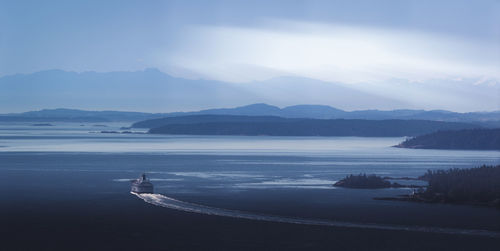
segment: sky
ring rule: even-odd
[[[126,1],[48,1],[0,0],[0,76],[21,73],[29,73],[51,69],[83,72],[134,71],[153,67],[178,78],[217,80],[239,85],[286,76],[302,77],[346,85],[354,89],[387,97],[410,96],[424,108],[427,97],[438,99],[441,94],[449,94],[442,102],[442,107],[459,106],[462,100],[467,99],[469,108],[461,106],[458,110],[500,110],[500,0],[480,1],[443,0],[439,1],[355,1],[296,1],[292,0],[284,1]],[[430,108],[440,109],[439,102]]]

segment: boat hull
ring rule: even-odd
[[[131,188],[131,192],[138,193],[154,193],[154,190],[152,185],[148,185],[142,184],[140,185],[132,185]]]

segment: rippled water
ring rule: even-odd
[[[296,224],[330,226],[372,229],[391,230],[413,231],[436,233],[458,234],[469,235],[477,235],[493,237],[497,238],[500,237],[500,232],[468,229],[441,228],[435,227],[409,226],[386,225],[378,224],[362,224],[358,223],[316,219],[312,219],[260,214],[242,211],[225,209],[206,206],[182,201],[159,194],[142,194],[132,193],[146,202],[158,206],[176,210],[195,213],[245,219],[261,221],[265,221],[285,223]]]
[[[155,185],[156,193],[198,205],[263,214],[367,224],[380,224],[489,230],[500,231],[500,210],[469,206],[444,205],[372,200],[373,197],[396,196],[409,193],[410,189],[381,189],[365,190],[334,188],[332,184],[346,175],[364,173],[395,177],[417,177],[429,169],[464,168],[487,164],[500,164],[500,151],[459,151],[402,149],[390,147],[405,139],[399,138],[318,137],[255,137],[233,136],[175,136],[138,134],[108,134],[96,133],[101,130],[117,130],[127,124],[110,124],[104,128],[85,124],[56,124],[52,127],[34,127],[26,124],[0,125],[0,189],[8,192],[0,195],[4,203],[10,200],[51,200],[74,201],[81,199],[93,199],[128,193],[130,179],[136,178],[141,172],[146,172]]]

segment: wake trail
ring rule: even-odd
[[[495,238],[500,238],[500,232],[484,230],[432,227],[416,226],[390,225],[381,224],[359,223],[337,221],[318,219],[297,218],[284,216],[270,215],[261,214],[242,211],[218,208],[201,205],[182,201],[159,194],[139,194],[131,192],[135,195],[146,202],[157,206],[187,212],[203,214],[252,220],[273,222],[306,225],[329,226],[370,229],[387,230],[410,231],[432,233],[453,234],[470,235],[494,237]]]

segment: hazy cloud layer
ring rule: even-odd
[[[175,99],[178,108],[185,110],[203,106],[233,106],[248,102],[265,102],[281,106],[302,103],[326,104],[349,110],[366,108],[381,109],[405,108],[442,109],[458,111],[500,110],[500,2],[496,0],[467,1],[463,0],[424,1],[319,0],[229,1],[224,0],[156,1],[102,1],[94,0],[71,2],[62,0],[34,1],[3,0],[0,9],[0,76],[56,69],[80,72],[141,71],[148,67],[157,68],[175,77],[209,80],[203,83],[201,89],[191,88],[189,96],[205,96],[207,89],[214,97],[196,105],[181,96],[174,94],[168,102],[160,98],[168,95],[156,92],[173,84],[156,83],[151,97],[143,96],[140,100],[154,100],[155,104],[171,104]],[[33,99],[20,101],[42,108],[48,103],[36,102],[54,95],[45,96],[20,86],[3,86],[3,104],[29,93]],[[115,107],[134,108],[133,104],[115,104],[92,102],[93,109],[109,109]],[[124,96],[133,98],[142,93],[118,83],[116,87]],[[68,87],[63,82],[56,88],[45,82],[31,83],[36,88],[53,88],[57,94]],[[363,94],[366,98],[342,95],[335,91],[338,86]],[[22,109],[15,103],[1,108],[6,111]],[[227,97],[223,95],[237,90],[245,95]],[[155,109],[145,105],[137,109]],[[294,78],[283,82],[283,76]],[[71,100],[61,106],[72,106]],[[217,81],[224,82],[224,87],[218,86]],[[56,104],[49,100],[51,108]]]
[[[178,42],[166,57],[168,65],[186,69],[203,77],[231,82],[241,82],[257,80],[286,75],[297,75],[327,81],[351,83],[374,82],[397,78],[412,81],[423,81],[431,79],[482,79],[493,84],[500,80],[500,70],[499,46],[488,42],[430,33],[370,27],[339,25],[308,22],[274,20],[255,27],[221,26],[192,26],[186,34],[180,37]]]

